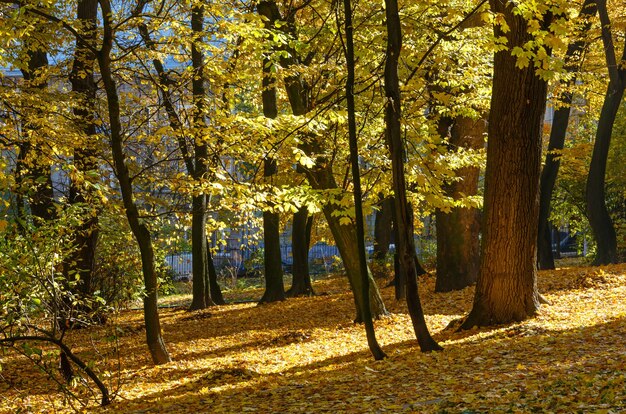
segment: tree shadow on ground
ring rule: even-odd
[[[624,317],[606,322],[571,330],[556,331],[550,330],[539,331],[517,326],[477,331],[462,342],[454,338],[446,344],[444,353],[421,354],[414,341],[406,341],[386,346],[385,350],[390,356],[386,361],[374,362],[366,350],[359,351],[313,363],[300,365],[272,374],[261,374],[241,363],[235,366],[204,373],[183,384],[174,384],[164,391],[142,396],[136,400],[117,401],[110,411],[125,412],[160,412],[166,410],[181,412],[205,411],[226,412],[256,411],[261,412],[400,412],[404,411],[433,412],[449,409],[458,412],[463,410],[502,411],[506,409],[521,411],[583,411],[600,409],[617,410],[626,408],[626,352],[623,347],[626,325]]]

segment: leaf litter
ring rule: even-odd
[[[436,340],[446,349],[442,352],[424,354],[419,351],[404,302],[395,301],[392,288],[381,288],[390,315],[375,322],[377,336],[389,358],[374,362],[369,353],[363,327],[353,323],[354,305],[346,279],[337,275],[315,282],[315,290],[324,294],[258,306],[254,303],[240,303],[214,307],[194,314],[178,306],[161,309],[163,335],[174,362],[153,367],[145,343],[142,311],[122,311],[117,317],[119,349],[119,361],[111,354],[111,342],[103,341],[105,327],[73,331],[67,341],[85,360],[96,359],[99,372],[110,371],[115,379],[118,362],[120,387],[111,407],[99,408],[95,402],[81,409],[85,412],[120,413],[239,413],[330,412],[379,413],[578,412],[619,413],[626,409],[626,264],[601,267],[573,267],[538,272],[539,291],[549,300],[536,317],[520,323],[460,332],[446,326],[465,315],[471,308],[473,288],[447,293],[434,293],[434,276],[420,278],[420,293],[429,326]],[[10,352],[0,355],[0,412],[72,412],[55,385],[24,358]],[[263,290],[247,290],[247,300],[260,297]],[[110,358],[95,358],[94,349]]]

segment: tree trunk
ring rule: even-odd
[[[209,244],[207,239],[207,272],[209,280],[209,294],[210,298],[214,304],[219,305],[223,305],[226,303],[224,299],[222,294],[221,289],[217,281],[217,273]]]
[[[280,217],[278,213],[271,211],[263,211],[264,247],[265,292],[258,303],[264,303],[285,300],[284,285],[282,267],[282,261],[280,249]],[[270,119],[276,118],[278,114],[275,81],[272,71],[272,62],[268,56],[264,56],[263,60],[262,91],[262,103],[264,116]],[[267,155],[264,164],[264,178],[271,182],[271,177],[278,172],[278,168],[276,160]],[[265,27],[270,29],[273,24],[269,21],[265,21]],[[259,13],[261,14],[262,6],[259,6]]]
[[[606,0],[597,0],[597,5],[602,27],[602,36],[610,79],[598,123],[590,167],[586,185],[586,193],[587,215],[596,240],[597,248],[596,256],[593,262],[594,265],[603,265],[617,262],[617,239],[614,225],[606,206],[605,183],[606,167],[612,132],[617,113],[623,97],[626,84],[626,69],[623,65],[619,65],[616,59],[611,30],[611,24],[606,7]],[[626,43],[621,58],[621,62],[626,61]]]
[[[479,262],[479,225],[476,208],[462,207],[456,207],[447,213],[437,209],[436,214],[437,242],[437,273],[435,291],[442,292],[462,289],[476,282]],[[449,141],[451,146],[461,148],[477,150],[483,148],[484,144],[485,121],[481,119],[475,120],[465,117],[459,117],[454,120]],[[479,167],[464,167],[455,173],[463,180],[451,183],[445,187],[446,194],[454,199],[477,194],[478,189]]]
[[[187,143],[183,133],[183,128],[182,123],[176,111],[168,86],[172,85],[173,83],[160,60],[154,59],[153,64],[158,76],[158,83],[157,87],[163,99],[163,102],[170,126],[174,132],[178,134],[178,145],[186,168],[189,175],[195,176],[195,167],[193,158],[189,151]],[[217,281],[217,274],[207,239],[205,242],[207,247],[206,253],[207,257],[206,259],[208,282],[204,287],[205,304],[212,304],[223,305],[225,302],[219,285]],[[153,51],[155,45],[149,35],[148,29],[145,24],[140,24],[138,28],[141,36],[148,47]],[[198,293],[199,296],[200,287],[197,287]]]
[[[44,152],[44,137],[38,137],[38,126],[32,123],[26,115],[22,124],[26,141],[19,144],[18,166],[16,168],[17,193],[27,195],[26,199],[30,208],[31,215],[44,221],[52,220],[55,216],[53,209],[54,202],[51,175],[50,162]],[[25,82],[24,84],[25,94],[29,89],[34,94],[43,91],[47,88],[47,80],[41,76],[40,72],[48,66],[47,52],[38,49],[38,45],[31,45],[31,39],[27,38],[24,46],[30,49],[27,52],[28,59],[27,68],[21,70]],[[19,205],[18,210],[22,219],[26,220],[26,213],[23,205]],[[39,109],[35,107],[35,118],[43,115]]]
[[[336,210],[336,206],[332,205],[324,205],[322,210],[326,219],[336,245],[338,249],[354,296],[357,313],[355,321],[362,322],[362,316],[359,308],[359,304],[362,300],[362,282],[360,278],[360,271],[358,257],[356,230],[354,224],[342,224],[338,216],[333,214]],[[332,171],[325,170],[333,167],[327,166],[321,168],[307,169],[307,175],[311,184],[314,189],[329,189],[338,188]],[[376,283],[372,275],[368,270],[369,277],[368,281],[370,297],[370,305],[373,319],[377,319],[388,314]]]
[[[205,92],[203,72],[203,55],[200,44],[203,34],[203,27],[204,11],[203,6],[199,4],[192,7],[191,20],[191,26],[193,37],[191,48],[192,65],[194,74],[192,81],[193,109],[193,127],[195,164],[192,176],[196,184],[200,186],[208,171],[208,147],[204,139],[206,125],[205,118]],[[206,223],[207,215],[207,203],[205,194],[195,194],[192,199],[192,261],[193,281],[191,310],[203,309],[212,304],[208,297],[209,285],[207,267]]]
[[[341,256],[355,299],[355,303],[360,302],[361,286],[358,260],[354,260],[358,257],[356,237],[356,232],[353,224],[342,225],[338,217],[332,214],[338,207],[326,204],[322,209]],[[299,116],[307,114],[312,108],[309,87],[303,79],[298,76],[286,76],[285,81],[285,87],[293,114]],[[305,170],[305,174],[311,187],[317,190],[335,190],[339,188],[334,177],[332,166],[327,159],[319,156],[314,167]],[[387,311],[370,271],[369,287],[372,314],[374,318],[386,315]],[[258,7],[259,14],[267,17],[273,28],[276,21],[283,21],[275,1],[260,1]],[[308,140],[299,146],[307,155],[314,156],[323,152],[325,142],[320,140]],[[281,56],[281,64],[285,69],[296,64],[298,53],[290,49],[290,54]],[[361,320],[359,308],[357,304],[357,321]],[[287,25],[282,25],[283,30],[288,30]],[[295,33],[286,32],[291,36]]]
[[[204,309],[209,305],[213,304],[210,297],[207,298],[209,290],[208,277],[208,265],[207,261],[208,253],[206,241],[206,196],[202,194],[192,196],[192,271],[193,275],[192,284],[192,300],[189,310],[196,310]]]
[[[495,37],[506,36],[509,49],[495,53],[493,84],[488,130],[487,161],[485,184],[483,235],[480,267],[473,308],[460,329],[468,329],[473,327],[521,321],[535,314],[539,306],[539,297],[536,284],[536,258],[538,203],[538,191],[543,121],[546,102],[547,83],[536,75],[534,65],[520,69],[516,67],[517,58],[511,55],[511,49],[532,40],[526,20],[514,12],[514,3],[503,3],[497,0],[491,0],[492,11],[503,15],[511,31],[503,33],[500,25],[495,28]],[[550,17],[544,16],[544,25],[550,25]]]
[[[561,94],[559,98],[563,106],[556,110],[553,119],[545,162],[540,178],[540,192],[538,234],[538,261],[539,269],[554,269],[555,265],[552,249],[552,240],[549,222],[551,200],[557,177],[561,159],[553,151],[563,149],[570,115],[573,96],[571,92],[567,91]],[[586,45],[585,41],[581,39],[569,44],[565,57],[566,70],[571,73],[575,72],[581,64],[582,60],[581,55]],[[581,34],[583,35],[591,28],[588,19],[596,14],[597,8],[595,0],[585,0],[578,18],[585,21]],[[569,81],[568,86],[574,85],[576,78]]]
[[[76,126],[79,132],[88,140],[74,149],[74,165],[81,174],[80,180],[71,180],[69,202],[73,204],[89,204],[91,208],[98,209],[96,202],[90,193],[91,186],[85,185],[85,181],[89,181],[89,174],[98,170],[97,151],[97,138],[95,120],[96,84],[94,78],[95,55],[90,48],[95,46],[97,34],[97,14],[98,4],[97,0],[80,0],[77,5],[77,19],[80,23],[80,29],[81,37],[76,39],[76,46],[72,69],[69,77],[72,87],[72,91],[80,97],[80,104],[75,106],[73,112],[76,119]],[[82,223],[73,229],[75,250],[67,262],[68,270],[74,270],[81,280],[77,287],[85,299],[93,295],[92,276],[95,269],[96,247],[99,233],[98,220],[98,215],[87,212],[83,217]],[[95,320],[103,322],[107,319],[105,315],[99,315]]]
[[[375,360],[385,359],[386,355],[376,340],[369,298],[369,274],[365,245],[364,224],[362,204],[362,193],[360,181],[360,175],[354,93],[355,79],[355,66],[351,0],[344,0],[345,23],[347,80],[346,81],[346,96],[348,119],[348,127],[350,154],[350,162],[352,171],[356,229],[359,269],[361,285],[361,294],[360,309],[365,328],[369,348]]]
[[[386,102],[385,109],[386,138],[392,164],[393,185],[394,193],[395,223],[397,233],[396,248],[398,252],[399,264],[399,271],[406,282],[406,293],[407,305],[416,337],[422,351],[425,352],[442,349],[430,335],[426,323],[418,292],[417,275],[417,268],[418,264],[414,242],[413,218],[406,192],[406,184],[404,172],[404,155],[401,128],[401,100],[398,75],[398,65],[402,44],[402,35],[397,0],[385,0],[387,39],[386,61],[384,75],[384,82]]]
[[[258,303],[266,303],[285,300],[285,296],[280,249],[279,214],[267,211],[263,211],[263,223],[265,246],[264,250],[265,270],[265,291]]]
[[[388,197],[381,200],[379,204],[379,209],[376,213],[375,217],[374,234],[374,240],[372,257],[372,261],[379,264],[384,262],[389,252],[389,247],[391,240],[392,226],[393,197]]]
[[[157,277],[155,270],[154,255],[150,232],[147,226],[141,222],[137,206],[134,199],[132,182],[126,162],[126,157],[123,147],[123,141],[119,98],[116,84],[111,72],[111,55],[114,33],[111,6],[109,0],[99,0],[103,18],[103,34],[102,47],[97,56],[101,75],[106,94],[110,127],[111,146],[112,150],[115,172],[119,182],[122,198],[130,228],[138,243],[140,249],[145,290],[144,302],[144,318],[146,329],[147,344],[155,364],[167,363],[171,360],[162,338],[158,309],[157,292],[158,288]]]
[[[313,216],[309,216],[307,206],[303,206],[293,215],[292,232],[292,256],[293,260],[292,273],[292,285],[286,293],[287,297],[308,296],[313,296],[314,294],[309,273],[308,254],[310,246],[310,239],[313,221]]]

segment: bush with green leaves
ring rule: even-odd
[[[104,313],[108,310],[105,300],[96,295],[86,298],[80,296],[75,288],[79,282],[76,276],[64,272],[64,260],[72,254],[71,236],[66,229],[73,227],[69,224],[75,217],[66,216],[35,225],[23,221],[6,219],[0,219],[0,348],[11,348],[27,357],[54,381],[60,385],[67,395],[80,402],[82,393],[76,391],[76,387],[86,388],[89,396],[94,393],[90,384],[95,384],[101,396],[101,404],[108,404],[110,397],[108,389],[100,380],[96,371],[75,354],[65,342],[65,337],[73,328],[88,326],[94,319],[94,315]],[[92,381],[78,381],[79,377]]]

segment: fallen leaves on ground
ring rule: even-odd
[[[314,283],[318,296],[258,306],[249,302],[216,307],[191,314],[181,307],[168,307],[161,311],[164,337],[174,362],[153,367],[145,345],[141,311],[126,311],[119,314],[120,378],[122,385],[111,407],[86,406],[85,412],[119,413],[362,412],[468,413],[481,412],[577,412],[618,413],[626,408],[626,265],[589,268],[575,267],[539,273],[539,289],[552,304],[543,306],[538,316],[522,323],[457,333],[444,327],[470,311],[474,288],[448,293],[434,293],[434,277],[421,278],[420,292],[429,328],[445,351],[425,354],[419,351],[404,304],[393,299],[393,288],[381,289],[391,315],[376,322],[376,334],[389,358],[375,362],[369,354],[363,326],[353,324],[354,306],[345,278],[337,276]],[[3,369],[0,373],[0,412],[46,412],[70,410],[53,385],[24,359],[11,353],[0,356]],[[87,360],[101,332],[94,329],[73,332],[68,340]],[[114,371],[117,360],[110,356],[107,367],[97,367]],[[247,291],[249,299],[261,297],[262,290]],[[106,353],[108,343],[100,341],[95,348]]]

